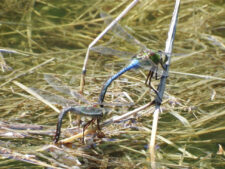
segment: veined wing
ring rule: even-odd
[[[123,29],[121,25],[118,23],[116,23],[112,28],[113,33],[118,37],[125,40],[130,43],[134,45],[136,45],[140,46],[142,50],[147,48],[144,44],[139,41],[133,36]],[[104,12],[102,12],[101,11],[100,16],[105,19],[104,20],[105,24],[107,24],[107,25],[111,23],[113,19],[112,18],[111,16]],[[174,56],[182,56],[186,54],[181,53],[179,54],[171,54]],[[166,55],[166,53],[162,51],[158,51],[161,53],[165,55]],[[122,55],[115,55],[118,56],[124,56]],[[95,51],[96,51],[96,49],[92,49]],[[101,53],[101,52],[102,51],[98,52]],[[117,53],[114,51],[113,51],[113,52]],[[103,54],[105,53],[103,52],[102,52]]]
[[[45,74],[44,77],[44,78],[48,83],[48,84],[56,90],[60,92],[68,95],[71,96],[76,99],[83,102],[83,103],[90,104],[90,103],[87,99],[83,98],[85,97],[83,96],[74,90],[73,90],[69,87],[64,84],[59,80],[53,76],[49,74]]]
[[[119,51],[108,47],[102,46],[96,46],[98,47],[94,47],[90,50],[92,50],[99,53],[107,55],[111,55],[122,56],[126,58],[126,60],[130,60],[131,57],[129,56],[135,56],[135,54],[129,52],[123,51]],[[153,68],[157,67],[154,62],[149,59],[142,60],[140,60],[134,64],[132,63],[130,70],[131,69],[136,68],[140,67],[138,68],[142,68],[148,70],[149,70]],[[129,65],[128,65],[124,67],[128,67],[131,63],[133,59],[132,59]],[[159,52],[161,56],[161,54],[163,53]],[[127,57],[128,56],[130,57]]]
[[[129,52],[123,51],[119,51],[108,47],[102,46],[97,46],[90,49],[92,50],[99,53],[106,55],[115,55],[120,57],[124,57],[133,56],[136,55]],[[138,66],[143,69],[147,70],[151,70],[155,72],[157,72],[158,76],[161,76],[163,74],[163,70],[160,65],[156,68],[154,63],[153,62],[149,60],[144,64],[139,64]],[[171,74],[174,74],[197,77],[208,79],[210,79],[225,80],[223,79],[218,77],[214,77],[206,75],[190,74],[191,73],[178,72],[170,71]],[[182,53],[178,54],[178,53],[176,54],[171,54],[174,56],[183,56],[187,54]],[[165,55],[166,53],[162,51],[159,51],[160,54],[164,54]],[[130,64],[129,64],[124,67],[129,67]],[[131,65],[134,67],[136,67],[137,66]],[[126,58],[127,60],[129,59],[127,58]],[[127,72],[127,69],[126,70]]]
[[[58,91],[66,94],[72,96],[78,100],[79,100],[89,105],[96,105],[100,103],[92,103],[90,102],[86,99],[80,94],[73,90],[69,87],[63,84],[62,83],[62,82],[58,80],[58,79],[51,75],[47,74],[45,74],[44,77],[47,82],[56,90]],[[104,103],[104,105],[111,106],[130,106],[135,104],[132,102],[114,102],[112,103]],[[65,102],[66,102],[66,100],[62,101]],[[48,97],[49,99],[49,96]]]
[[[134,45],[138,45],[139,46],[143,49],[146,49],[146,46],[139,41],[130,34],[123,29],[120,25],[121,24],[116,23],[112,28],[113,33],[115,33],[115,35],[121,38]],[[101,12],[100,15],[103,19],[104,17],[104,21],[107,25],[109,24],[113,21],[112,17],[111,17],[107,14],[105,12]]]
[[[92,47],[91,50],[96,52],[99,53],[103,54],[104,55],[112,55],[122,57],[130,58],[136,54],[130,53],[132,52],[122,51],[117,50],[104,46],[95,46],[97,47]]]
[[[86,99],[80,94],[73,90],[69,87],[63,84],[62,83],[62,82],[55,77],[49,74],[45,74],[44,77],[45,79],[49,84],[51,86],[56,90],[60,92],[68,95],[73,97],[78,100],[82,101],[82,102],[87,104],[90,105],[96,105],[100,103],[94,103],[90,102]],[[134,104],[133,102],[114,102],[112,103],[104,103],[104,105],[111,106],[130,106]],[[64,100],[65,102],[67,101],[65,100]]]
[[[91,49],[91,50],[104,55],[110,55],[117,56],[123,58],[123,61],[127,61],[125,63],[129,62],[129,60],[131,64],[132,60],[129,58],[133,58],[131,57],[136,55],[136,54],[129,52],[116,50],[105,46],[97,46],[92,48]],[[152,69],[156,67],[157,67],[154,63],[154,62],[149,59],[143,62],[140,61],[138,65],[133,65],[134,68],[137,67],[147,70],[158,71],[162,73],[163,72],[161,67],[159,66],[158,65],[158,69]],[[160,51],[159,52],[161,56],[164,53]],[[130,65],[128,64],[124,67],[128,67]]]
[[[53,104],[57,104],[62,106],[65,107],[71,106],[75,106],[79,105],[78,103],[72,100],[64,98],[64,97],[58,95],[42,90],[34,88],[31,88],[31,90],[32,90],[36,93],[42,97],[46,100]]]
[[[29,88],[33,91],[52,104],[56,104],[60,105],[65,108],[70,107],[74,107],[81,112],[83,112],[80,114],[90,116],[93,114],[93,116],[100,113],[97,113],[101,110],[102,112],[102,108],[99,108],[92,106],[95,105],[99,104],[97,103],[92,103],[94,104],[90,106],[80,106],[79,103],[73,100],[64,98],[63,96],[60,96],[44,90],[33,88]],[[117,102],[119,103],[104,103],[105,106],[125,106],[125,103],[121,103]],[[126,106],[130,106],[134,104],[135,103],[127,103]],[[109,110],[108,108],[107,110]]]

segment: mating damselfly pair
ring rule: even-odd
[[[163,68],[163,65],[166,60],[162,58],[162,52],[158,51],[151,50],[146,47],[137,40],[131,35],[128,33],[117,23],[112,29],[114,33],[122,37],[132,43],[141,46],[141,50],[142,51],[137,54],[132,54],[132,58],[131,62],[117,73],[108,79],[104,85],[103,86],[99,96],[98,104],[100,104],[100,108],[95,107],[91,106],[86,106],[88,107],[82,106],[68,107],[64,109],[63,110],[60,114],[58,120],[56,133],[55,138],[55,142],[58,142],[60,134],[61,128],[62,120],[65,114],[70,111],[76,113],[77,115],[90,116],[92,117],[92,120],[87,123],[84,127],[83,132],[87,127],[88,125],[96,120],[97,120],[97,127],[100,131],[99,121],[102,116],[107,112],[103,107],[104,103],[104,98],[108,88],[112,82],[126,72],[132,69],[141,68],[143,68],[149,70],[149,71],[145,84],[155,91],[157,95],[157,91],[151,86],[151,79],[155,73],[156,77],[158,75],[157,71],[159,70],[158,65],[161,65]],[[105,55],[117,55],[118,57],[118,53],[124,53],[107,47],[98,46],[96,47],[91,48],[91,50]],[[55,80],[49,76],[45,76],[47,82],[52,86],[61,86],[59,85],[53,84],[51,83]],[[109,17],[102,13],[102,17],[106,17],[110,20],[107,22],[111,22],[111,21]],[[65,91],[65,87],[62,87],[64,91],[64,93],[68,93],[71,94],[71,92]],[[58,90],[60,89],[57,87],[53,87]],[[87,100],[83,101],[87,103]],[[75,95],[78,96],[78,94]]]
[[[133,54],[129,52],[120,51],[110,48],[106,46],[98,46],[90,48],[90,50],[96,52],[100,53],[104,55],[109,55],[122,57],[126,57],[125,61],[126,60],[130,60],[130,63],[122,69],[117,73],[110,77],[104,84],[100,93],[99,98],[99,104],[103,104],[106,92],[111,83],[123,74],[128,71],[132,69],[142,68],[148,70],[149,72],[146,79],[145,84],[148,86],[157,94],[157,90],[153,88],[151,84],[151,80],[155,73],[157,80],[157,75],[158,75],[162,74],[163,70],[163,66],[164,64],[167,60],[167,56],[161,51],[153,50],[154,49],[149,49],[130,34],[123,29],[117,22],[112,28],[111,27],[113,33],[117,36],[136,46],[139,46],[141,49],[137,54]],[[100,17],[104,18],[105,22],[108,24],[108,23],[113,22],[112,21],[111,17],[106,14],[102,12]],[[86,62],[84,62],[84,66],[83,69],[86,68]],[[162,56],[164,56],[164,60],[163,58]],[[160,67],[158,66],[161,65]]]
[[[78,93],[74,91],[69,90],[66,86],[61,84],[55,79],[49,75],[45,75],[45,79],[51,86],[57,90],[77,98],[86,105],[81,107],[80,104],[75,103],[68,100],[60,99],[54,96],[50,97],[46,97],[47,99],[52,98],[53,102],[58,100],[60,104],[65,103],[64,108],[61,112],[58,119],[57,128],[55,138],[55,142],[58,142],[60,135],[62,120],[66,113],[70,111],[78,115],[85,116],[89,116],[93,119],[87,123],[84,127],[83,132],[87,127],[88,125],[97,120],[97,127],[100,131],[99,122],[100,118],[108,111],[102,107],[105,105],[104,100],[105,95],[110,84],[119,77],[126,72],[132,69],[143,68],[149,70],[149,72],[145,84],[155,91],[157,95],[157,91],[151,86],[151,79],[155,73],[157,77],[159,69],[159,64],[163,68],[163,64],[167,60],[162,58],[163,54],[163,52],[158,51],[149,49],[128,33],[117,23],[116,23],[112,29],[113,33],[118,36],[124,39],[133,44],[137,45],[141,47],[141,51],[136,54],[132,54],[130,55],[132,59],[129,64],[107,80],[104,84],[101,91],[99,95],[98,103],[92,104],[88,100],[84,98]],[[119,54],[129,53],[127,52],[123,52],[113,49],[106,47],[101,46],[91,48],[91,50],[100,53],[104,55],[113,55],[120,56]],[[105,18],[107,22],[111,22],[111,19],[103,13],[101,15]],[[100,107],[95,106],[100,104]],[[129,57],[126,55],[127,58],[131,58]],[[42,93],[39,90],[38,92]],[[68,104],[72,103],[72,105]]]
[[[157,77],[160,67],[162,72],[164,64],[167,60],[166,54],[160,51],[148,49],[145,45],[141,44],[138,40],[128,33],[117,23],[111,28],[114,34],[128,41],[141,47],[141,51],[131,55],[131,62],[117,73],[108,79],[104,84],[100,93],[98,103],[102,107],[94,107],[97,105],[85,106],[81,106],[77,104],[70,106],[69,105],[60,113],[58,122],[57,126],[57,130],[55,138],[56,143],[59,139],[61,127],[63,116],[69,111],[73,112],[78,115],[87,116],[91,116],[93,119],[87,123],[84,127],[84,129],[91,123],[97,120],[97,126],[100,130],[99,123],[99,119],[107,112],[106,109],[102,108],[104,104],[104,98],[108,88],[112,82],[122,75],[124,73],[132,69],[143,68],[149,70],[149,72],[145,84],[147,85],[157,93],[157,92],[151,85],[151,79],[155,74]],[[96,47],[92,47],[90,50],[101,53],[104,55],[113,55],[120,56],[120,54],[124,54],[128,59],[127,52],[123,52],[113,49],[106,47],[98,46]],[[89,104],[87,99],[82,99],[79,94],[69,91],[62,85],[52,85],[55,86],[61,86],[60,89],[67,93],[76,97],[80,97],[82,102]],[[46,81],[50,83],[54,82],[53,78],[48,77]],[[102,14],[103,17],[110,19],[109,17]],[[86,63],[84,63],[85,68],[86,67]],[[66,104],[70,103],[66,101]],[[55,87],[59,89],[59,87]]]

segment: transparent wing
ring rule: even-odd
[[[123,27],[118,23],[116,23],[112,28],[113,33],[118,37],[134,45],[136,45],[140,46],[142,50],[147,48],[144,44],[139,41],[133,36],[123,29]],[[101,11],[100,16],[105,19],[104,20],[105,24],[107,24],[107,25],[111,23],[113,19],[112,18],[111,16],[104,12],[102,12]],[[181,53],[179,54],[173,54],[173,56],[181,56],[186,55]],[[159,51],[163,54],[166,55],[166,53],[162,51]],[[115,55],[118,56],[122,56],[120,55]],[[101,53],[100,51],[99,53]]]
[[[43,97],[44,99],[49,101],[49,102],[53,104],[57,104],[62,106],[65,107],[70,106],[74,106],[79,105],[78,103],[72,100],[64,98],[64,97],[58,95],[42,90],[34,88],[30,88],[34,91],[39,95]]]
[[[60,92],[68,95],[73,97],[74,98],[83,102],[83,103],[90,104],[90,103],[87,99],[83,98],[85,97],[83,96],[74,90],[64,84],[59,80],[55,77],[51,75],[47,74],[46,75],[45,73],[44,78],[48,83],[48,84],[56,90]]]
[[[91,50],[95,52],[100,53],[104,55],[112,55],[116,56],[129,58],[135,55],[136,54],[134,54],[130,52],[116,50],[108,47],[102,46],[95,46],[97,47],[92,47]]]
[[[113,34],[114,32],[116,36],[120,37],[120,38],[125,40],[130,43],[134,45],[138,45],[139,46],[143,49],[146,49],[146,46],[139,41],[130,34],[123,29],[120,25],[121,24],[116,23],[112,28]],[[106,13],[105,12],[101,12],[100,15],[103,19],[104,17],[104,21],[106,25],[110,24],[113,20],[111,16],[110,16]]]
[[[99,103],[95,102],[97,103],[90,102],[86,99],[80,94],[73,90],[69,87],[64,84],[62,84],[62,82],[55,77],[51,75],[47,74],[45,74],[44,77],[45,79],[49,84],[52,87],[56,90],[60,92],[68,95],[71,96],[77,100],[79,100],[89,105],[98,105]],[[130,106],[134,104],[133,102],[124,102],[117,100],[115,102],[109,103],[105,103],[102,105],[111,106]],[[63,105],[70,105],[71,100],[67,99],[64,98],[65,99],[61,99],[63,103]],[[55,95],[53,93],[51,98],[49,94],[47,96],[47,100],[48,100],[52,98],[51,102],[52,101],[57,101],[53,99]],[[57,96],[57,100],[60,100],[59,96],[58,98]],[[58,103],[58,101],[55,103],[60,104],[60,101]],[[72,104],[77,104],[76,102]],[[68,104],[65,103],[68,101]],[[40,95],[44,97],[42,94]],[[62,98],[64,97],[61,97]]]

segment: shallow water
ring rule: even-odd
[[[13,80],[17,81],[28,87],[32,87],[54,93],[69,99],[74,99],[52,89],[44,79],[44,74],[51,74],[57,77],[74,90],[79,91],[80,78],[84,58],[88,45],[106,26],[100,16],[100,12],[104,11],[115,17],[126,7],[130,1],[103,2],[98,0],[72,1],[5,1],[0,4],[0,48],[17,51],[9,54],[2,53],[4,59],[0,60],[2,67],[0,74],[0,121],[6,123],[0,123],[0,151],[1,155],[0,164],[1,168],[34,168],[55,167],[68,168],[75,166],[82,168],[138,168],[149,167],[147,146],[149,141],[154,107],[139,112],[136,117],[136,121],[128,120],[106,126],[102,128],[106,138],[102,139],[90,135],[85,137],[87,142],[84,146],[79,139],[67,146],[44,148],[53,144],[53,138],[58,117],[58,113],[16,85]],[[183,0],[180,7],[179,18],[174,46],[169,78],[167,84],[162,106],[163,111],[160,115],[156,144],[157,154],[157,163],[160,168],[164,166],[168,168],[224,168],[224,152],[217,153],[220,144],[224,149],[225,136],[224,135],[225,113],[224,109],[225,61],[224,57],[225,45],[224,9],[225,3],[221,0],[213,1]],[[142,43],[150,48],[163,51],[174,5],[172,1],[141,1],[120,22],[121,26]],[[103,121],[114,115],[120,115],[143,105],[154,99],[154,92],[150,92],[143,82],[148,72],[144,70],[134,70],[125,74],[113,83],[106,96],[106,102],[129,101],[127,94],[136,104],[131,107],[113,107],[111,111]],[[102,85],[112,74],[120,70],[126,63],[122,57],[102,55],[91,51],[87,67],[87,74],[84,95],[90,102],[97,102]],[[129,43],[118,37],[111,31],[96,45],[103,45],[127,52],[137,53],[141,48]],[[63,123],[63,129],[62,139],[81,131],[76,122],[72,122],[76,128],[72,130],[66,129],[70,124],[67,116]],[[10,156],[3,153],[3,148],[15,151]],[[30,124],[39,126],[26,126],[18,131],[18,125]],[[157,86],[159,80],[153,80],[153,84]],[[54,59],[42,65],[39,65],[50,59]],[[28,161],[32,156],[36,161]],[[24,161],[25,155],[31,155]],[[60,104],[56,107],[61,110]],[[125,60],[130,60],[126,56]]]

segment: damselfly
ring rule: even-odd
[[[58,104],[63,106],[63,110],[60,113],[58,119],[54,141],[56,143],[58,142],[61,132],[62,121],[65,115],[69,112],[75,113],[76,115],[83,116],[88,116],[92,118],[91,120],[86,123],[83,127],[83,134],[86,129],[90,124],[95,122],[96,120],[97,122],[97,129],[100,130],[100,126],[99,123],[101,118],[107,113],[109,109],[102,108],[98,107],[97,103],[93,103],[89,101],[83,96],[74,90],[62,83],[60,80],[53,76],[49,74],[44,74],[44,78],[48,83],[48,84],[56,90],[62,93],[72,96],[75,100],[70,100],[52,93],[37,89],[31,89],[40,95],[42,97],[50,102],[54,104]],[[81,102],[85,104],[84,106],[77,102]],[[122,107],[122,103],[117,103],[121,105]]]

